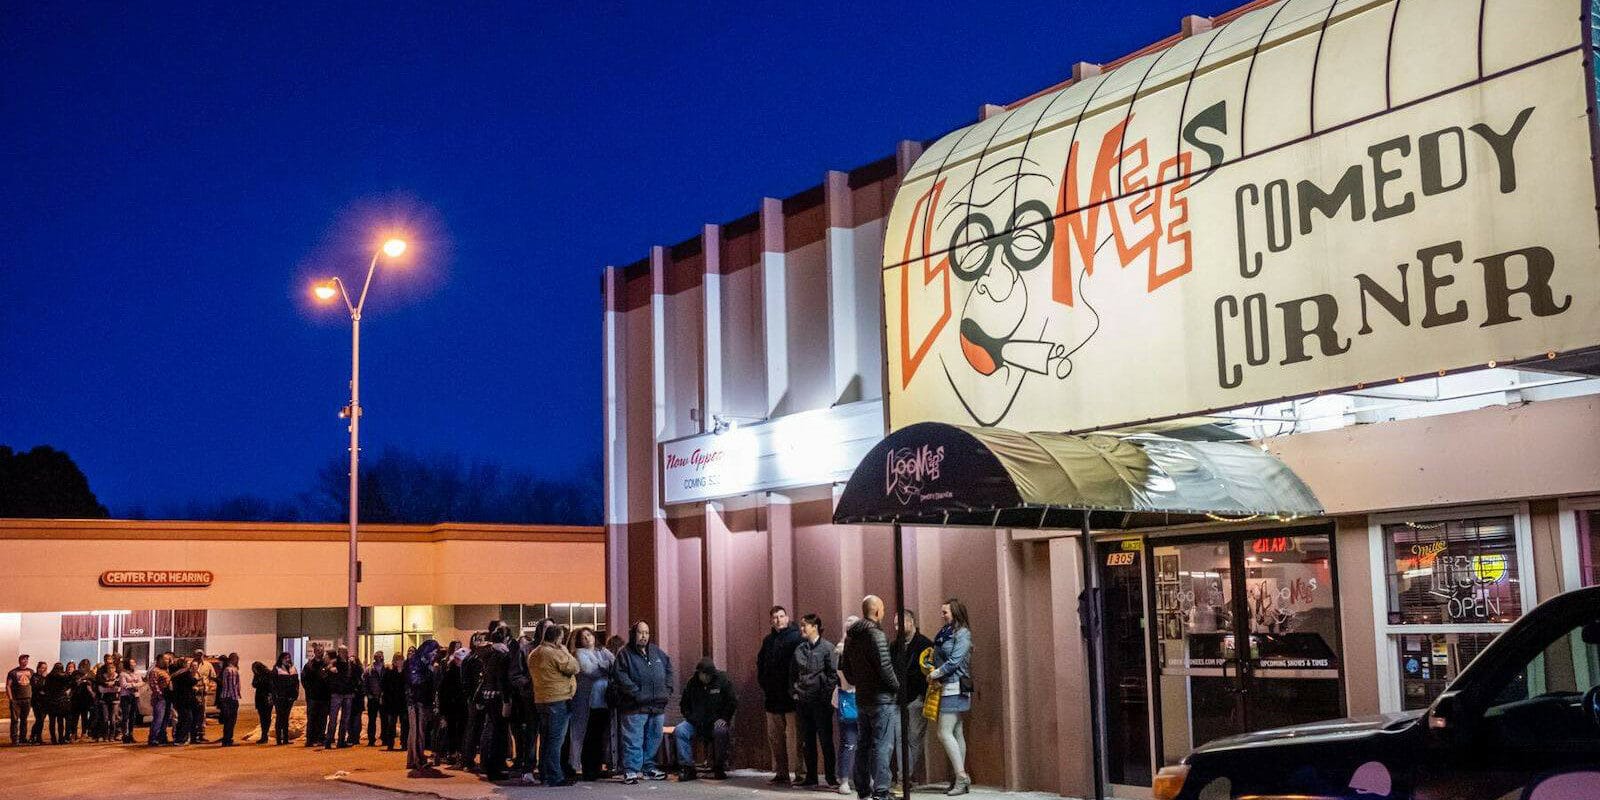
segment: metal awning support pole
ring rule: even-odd
[[[896,628],[897,651],[905,658],[908,645],[902,619],[906,609],[905,598],[904,559],[902,527],[898,519],[893,524],[894,574],[896,615],[893,623]],[[909,773],[909,715],[908,704],[899,701],[898,691],[896,697],[900,725],[898,735],[898,763],[902,789],[902,800],[910,800],[913,781]]]
[[[1089,511],[1083,511],[1080,529],[1082,553],[1083,591],[1080,595],[1080,612],[1089,679],[1089,705],[1091,729],[1091,765],[1095,799],[1102,800],[1106,797],[1103,777],[1103,746],[1105,734],[1102,710],[1103,704],[1104,664],[1100,650],[1102,605],[1097,572],[1094,568],[1094,558]]]

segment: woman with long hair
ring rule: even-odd
[[[254,661],[251,666],[252,675],[250,684],[253,691],[253,699],[260,723],[257,744],[264,744],[268,742],[272,726],[273,707],[272,696],[272,672],[261,661]]]
[[[959,599],[951,597],[940,607],[944,625],[934,639],[933,656],[934,669],[928,673],[928,681],[941,684],[939,708],[939,737],[951,766],[952,784],[945,794],[952,796],[967,794],[972,783],[965,766],[966,746],[963,721],[971,706],[972,685],[969,665],[972,646],[972,638],[966,606]]]
[[[177,716],[174,738],[174,744],[181,746],[198,743],[204,723],[203,709],[199,706],[200,700],[199,688],[201,681],[198,658],[176,658],[170,671],[172,687],[168,697]]]
[[[117,701],[117,661],[121,657],[114,653],[107,653],[93,672],[94,711],[93,716],[93,734],[96,741],[109,741],[117,737],[114,729]]]
[[[839,793],[848,794],[852,792],[851,778],[858,753],[860,727],[855,687],[838,671],[838,682],[833,701],[838,715],[837,726],[839,733],[839,742],[837,759],[839,770]],[[845,618],[842,630],[847,632],[860,621],[860,616],[850,615]],[[837,663],[843,661],[844,637],[842,633],[836,646],[835,659]]]
[[[119,711],[117,725],[121,743],[130,744],[134,742],[133,732],[138,718],[138,689],[145,682],[137,671],[137,664],[132,656],[122,658],[117,675],[117,694]]]
[[[300,682],[291,653],[286,651],[281,653],[272,671],[270,695],[272,701],[274,741],[276,745],[287,745],[291,740],[289,724],[292,707],[300,692]],[[266,730],[263,726],[262,738],[266,739]]]
[[[79,661],[71,674],[71,683],[67,724],[69,741],[76,741],[89,735],[92,731],[92,715],[94,707],[94,697],[93,670],[91,661],[85,657]]]
[[[586,781],[598,781],[602,777],[602,764],[610,762],[608,754],[611,724],[611,710],[605,701],[615,655],[601,646],[595,630],[589,627],[578,627],[571,634],[571,649],[577,657],[579,665],[571,726],[569,730],[572,758],[580,768],[572,772]]]
[[[49,672],[49,663],[42,660],[35,666],[35,672],[32,678],[34,720],[29,740],[34,744],[41,744],[43,732],[47,726],[50,703],[48,699],[46,682]]]
[[[67,716],[70,710],[71,679],[62,662],[58,662],[51,669],[45,679],[45,706],[48,710],[48,721],[50,744],[64,744],[68,742],[67,733]]]

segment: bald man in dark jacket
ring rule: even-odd
[[[846,679],[856,687],[860,738],[852,779],[858,798],[872,797],[881,800],[888,798],[890,786],[890,762],[899,727],[899,710],[896,700],[899,688],[899,680],[892,660],[887,636],[881,627],[885,606],[880,598],[870,595],[862,601],[862,619],[848,630],[841,667]]]

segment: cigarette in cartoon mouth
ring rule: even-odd
[[[973,368],[985,375],[994,373],[1004,363],[1029,372],[1064,377],[1070,369],[1066,362],[1066,346],[1058,343],[1033,340],[1004,340],[988,336],[971,319],[963,319],[961,326],[961,342],[963,353]]]
[[[1004,362],[1028,371],[1040,374],[1051,374],[1066,354],[1065,345],[1043,341],[1019,341],[1013,340],[1005,343],[1001,348],[1001,357]]]

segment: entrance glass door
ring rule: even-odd
[[[125,657],[131,657],[139,670],[149,669],[151,657],[151,646],[149,640],[130,640],[121,642],[121,654]]]
[[[1338,653],[1339,643],[1329,539],[1326,535],[1278,536],[1248,537],[1240,543],[1245,564],[1243,574],[1250,652],[1242,661],[1240,673],[1247,698],[1247,725],[1252,731],[1335,718],[1343,716]]]
[[[1143,549],[1138,539],[1098,542],[1098,560],[1103,591],[1103,619],[1101,644],[1105,667],[1106,775],[1111,784],[1150,786],[1152,777],[1147,656],[1147,629],[1144,599],[1146,594]]]
[[[1152,546],[1154,580],[1152,602],[1157,650],[1163,763],[1174,764],[1196,746],[1217,738],[1245,732],[1343,716],[1338,637],[1329,535],[1318,528],[1265,533],[1254,533]]]

